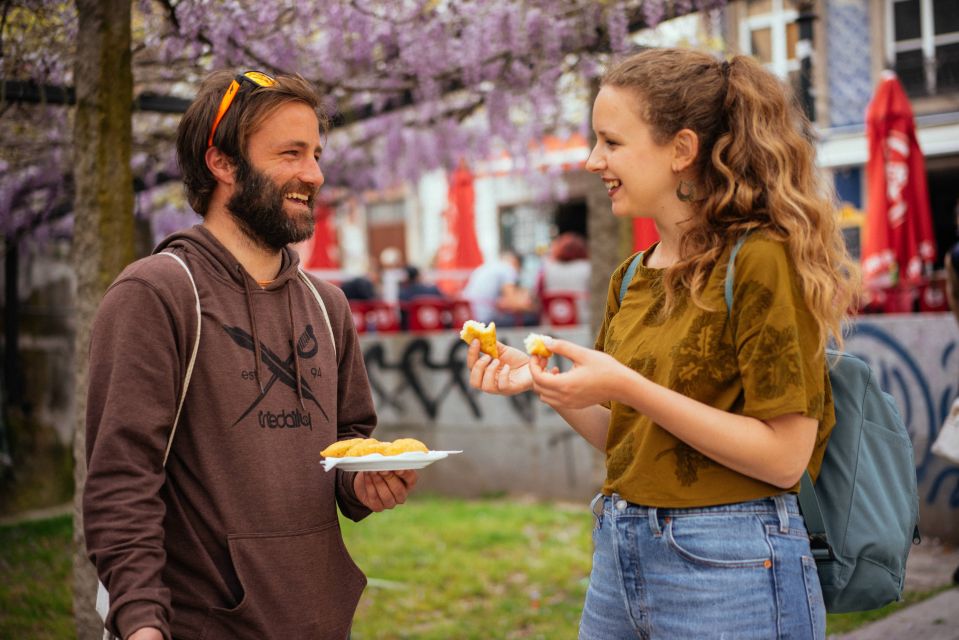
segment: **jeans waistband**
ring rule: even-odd
[[[686,508],[652,507],[641,506],[627,501],[615,493],[609,496],[599,493],[591,500],[590,508],[598,521],[603,515],[611,515],[649,518],[651,523],[658,522],[658,518],[669,516],[698,515],[725,513],[755,513],[778,514],[780,529],[785,532],[789,527],[789,516],[800,514],[797,494],[786,493],[755,500],[718,505]]]

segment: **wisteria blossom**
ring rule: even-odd
[[[508,152],[520,167],[544,134],[587,130],[584,109],[567,109],[569,100],[588,100],[588,95],[576,95],[599,74],[610,56],[625,53],[632,45],[628,34],[672,16],[720,7],[725,0],[339,0],[309,5],[297,0],[135,0],[133,18],[133,69],[136,95],[168,96],[188,102],[202,76],[215,68],[258,69],[270,73],[297,73],[314,82],[327,99],[334,117],[324,156],[328,186],[354,192],[391,187],[429,171]],[[54,217],[69,214],[70,179],[71,126],[69,106],[10,103],[0,96],[0,235],[28,234]],[[59,0],[15,0],[5,3],[0,31],[0,68],[6,80],[58,88],[71,87],[77,19],[73,3]],[[186,206],[164,184],[177,180],[173,144],[178,115],[136,111],[133,124],[137,214],[178,222],[173,209]],[[31,189],[46,195],[24,197]]]

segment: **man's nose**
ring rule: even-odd
[[[317,160],[308,160],[300,177],[301,180],[314,186],[318,189],[320,187],[324,184],[325,178]]]

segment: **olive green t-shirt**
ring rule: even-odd
[[[724,293],[728,247],[710,275],[702,297],[710,312],[693,303],[687,291],[679,293],[673,311],[667,319],[660,316],[665,300],[661,271],[639,264],[620,308],[619,289],[629,261],[624,262],[611,279],[604,320],[595,346],[652,381],[716,408],[764,420],[795,412],[818,420],[818,436],[807,471],[816,479],[835,418],[825,354],[818,346],[818,327],[802,296],[796,271],[784,245],[759,233],[751,234],[737,255],[731,320],[727,315]],[[715,462],[629,406],[613,401],[606,447],[607,476],[602,490],[606,494],[616,493],[636,504],[661,507],[695,507],[746,501],[778,494],[783,490]]]

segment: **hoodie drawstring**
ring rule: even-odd
[[[261,351],[256,324],[255,311],[254,305],[252,299],[252,292],[250,286],[250,279],[243,271],[242,266],[238,264],[236,268],[244,285],[248,309],[251,325],[251,332],[255,357],[255,374],[261,393],[265,393],[262,379],[260,366],[261,358]]]
[[[288,280],[285,285],[287,296],[288,307],[293,355],[295,365],[296,385],[297,393],[301,408],[305,409],[305,405],[303,397],[301,370],[299,354],[299,346],[297,342],[293,312],[293,305],[292,292],[290,286],[291,280]]]

